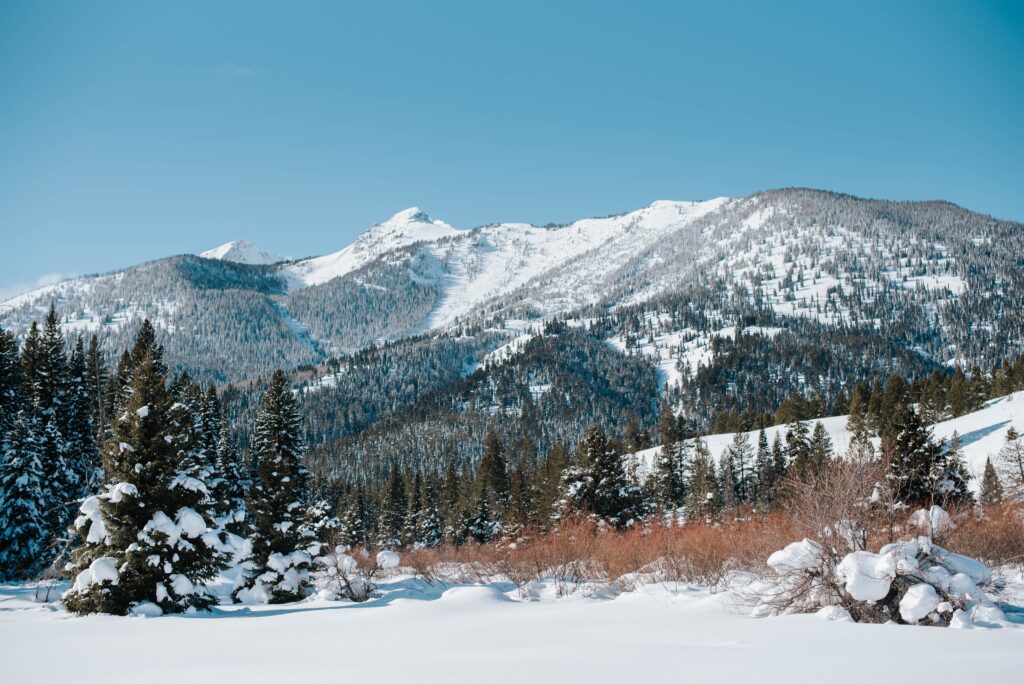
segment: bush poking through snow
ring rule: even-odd
[[[393,551],[379,551],[375,557],[365,548],[351,548],[342,544],[329,546],[334,550],[318,557],[316,569],[313,575],[313,582],[319,598],[333,600],[341,598],[359,602],[366,601],[370,596],[376,587],[376,579],[381,573],[398,569],[400,561],[399,554]]]
[[[790,544],[767,559],[773,575],[766,583],[758,584],[759,602],[753,613],[757,616],[785,613],[822,612],[828,616],[849,615],[855,622],[890,622],[967,627],[979,621],[999,623],[1005,620],[999,608],[988,599],[980,587],[991,581],[991,572],[977,560],[950,552],[934,544],[929,537],[922,537],[886,545],[878,553],[862,550],[851,552],[836,563],[820,544],[808,539]],[[936,507],[920,516],[930,523],[948,520],[943,510]]]

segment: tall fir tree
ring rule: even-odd
[[[695,439],[694,451],[685,506],[685,513],[687,521],[707,521],[718,513],[722,505],[718,478],[714,462],[704,440],[698,435]]]
[[[75,524],[85,542],[75,550],[69,572],[75,583],[64,597],[64,603],[71,612],[125,614],[141,604],[154,604],[165,613],[208,608],[215,600],[204,587],[225,564],[209,534],[215,522],[203,515],[209,498],[205,483],[193,476],[188,456],[192,446],[186,417],[167,388],[164,374],[148,353],[133,370],[127,400],[116,417],[111,437],[104,446],[106,461],[112,465],[111,480],[103,492],[85,500]]]
[[[25,580],[33,576],[48,559],[45,548],[49,538],[49,520],[43,508],[46,500],[45,476],[41,461],[40,427],[33,413],[21,410],[16,417],[12,434],[8,435],[3,450],[0,454],[0,561],[0,580],[7,581]]]
[[[990,457],[987,458],[980,487],[979,498],[979,502],[983,512],[1002,504],[1004,499],[1004,493],[999,477]]]
[[[312,560],[310,548],[315,542],[305,531],[309,529],[306,512],[309,505],[309,474],[302,460],[304,449],[299,416],[299,408],[286,375],[278,369],[271,377],[255,422],[251,444],[251,456],[255,464],[256,479],[247,506],[252,518],[252,550],[251,567],[243,586],[251,600],[274,603],[290,602],[302,599],[307,591]]]
[[[404,480],[396,467],[392,467],[377,519],[377,546],[383,549],[389,549],[402,548],[402,533],[405,526],[405,519],[408,508],[408,501]]]

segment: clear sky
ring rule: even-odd
[[[658,199],[697,199],[797,184],[892,199],[946,199],[1001,218],[1024,220],[1024,2],[709,2],[700,4],[627,2],[277,2],[51,2],[3,0],[0,14],[0,294],[8,294],[48,276],[103,271],[170,254],[196,252],[242,236],[269,250],[296,257],[338,250],[370,224],[413,204],[460,228],[497,221],[555,222],[634,209]]]

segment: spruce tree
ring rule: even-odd
[[[917,504],[930,504],[935,493],[932,487],[934,467],[942,452],[942,447],[934,441],[931,431],[924,423],[917,411],[912,406],[905,406],[899,419],[894,424],[898,430],[894,439],[888,477],[896,493],[897,500]]]
[[[256,478],[247,507],[253,519],[251,567],[244,584],[250,599],[273,603],[297,601],[305,597],[312,559],[309,550],[313,542],[304,525],[307,521],[306,510],[309,504],[309,474],[302,460],[304,450],[297,402],[285,374],[278,369],[271,377],[257,416],[251,441],[251,456],[254,461]]]
[[[82,338],[78,337],[69,361],[67,401],[66,409],[68,416],[66,424],[65,442],[66,464],[68,470],[69,490],[68,494],[75,499],[82,498],[94,490],[102,478],[102,470],[96,440],[96,430],[94,421],[96,400],[88,375],[87,361]]]
[[[21,367],[18,354],[17,344],[13,336],[7,331],[0,329],[0,454],[5,453],[9,441],[14,433],[21,401]]]
[[[391,470],[384,496],[381,502],[377,523],[377,547],[384,549],[391,549],[402,548],[402,534],[405,524],[405,519],[408,508],[408,500],[404,480],[394,465]]]
[[[207,608],[215,602],[204,586],[225,564],[209,534],[215,522],[203,515],[209,499],[205,483],[193,476],[188,454],[192,447],[186,417],[167,389],[163,372],[155,365],[151,356],[146,354],[133,371],[126,402],[115,418],[111,438],[104,445],[105,461],[111,464],[111,480],[103,492],[85,500],[75,524],[85,542],[75,551],[69,571],[75,583],[63,598],[71,612],[125,614],[140,604],[156,604],[164,613]]]
[[[350,495],[339,512],[339,530],[342,543],[349,548],[364,546],[368,543],[369,527],[369,514],[367,509],[365,495],[361,483],[354,493]]]
[[[786,459],[793,470],[797,475],[802,477],[813,470],[809,431],[806,422],[796,421],[786,425]]]
[[[810,438],[809,445],[810,464],[813,472],[820,472],[824,467],[834,456],[832,441],[824,426],[820,421],[816,421],[815,425]]]
[[[440,512],[440,501],[436,478],[428,475],[424,480],[424,486],[417,533],[417,546],[423,548],[432,548],[442,544],[444,533],[443,524]]]
[[[1006,494],[1018,500],[1024,500],[1024,440],[1012,425],[1007,431],[1004,443],[997,455],[997,468],[1003,481]]]
[[[757,451],[755,461],[752,496],[754,501],[760,504],[770,504],[770,494],[774,481],[774,471],[772,463],[772,456],[764,428],[759,430],[758,437]]]
[[[987,457],[982,480],[980,485],[979,500],[983,511],[1002,504],[1004,495],[1002,485],[996,470],[990,458]]]
[[[421,472],[417,470],[408,488],[410,494],[408,498],[409,502],[402,531],[402,542],[405,547],[417,547],[419,529],[418,526],[422,507],[423,481]]]
[[[732,491],[731,498],[737,503],[748,503],[753,500],[754,480],[756,472],[755,462],[756,456],[745,432],[735,432],[733,438],[723,456],[723,466],[728,466],[729,476],[728,480],[723,473],[723,494],[726,487],[730,487]],[[767,441],[764,445],[767,449]]]
[[[13,431],[5,441],[4,451],[0,455],[0,557],[0,580],[7,581],[25,580],[31,577],[48,559],[45,549],[49,536],[49,521],[44,509],[46,489],[41,457],[40,427],[33,413],[21,410],[16,417]]]
[[[694,450],[685,506],[685,514],[688,521],[705,521],[717,514],[721,507],[721,498],[718,479],[714,462],[705,442],[698,435],[695,439]]]
[[[477,468],[477,496],[486,496],[488,500],[488,510],[495,519],[502,519],[508,506],[510,487],[508,470],[503,447],[496,433],[492,432],[487,433],[483,446],[483,452]]]

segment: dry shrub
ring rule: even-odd
[[[956,528],[948,532],[943,540],[943,545],[951,551],[979,559],[993,566],[1010,565],[1024,565],[1024,507],[1015,503],[1005,503],[987,508],[984,516],[979,518],[973,510],[967,509],[954,516]]]

